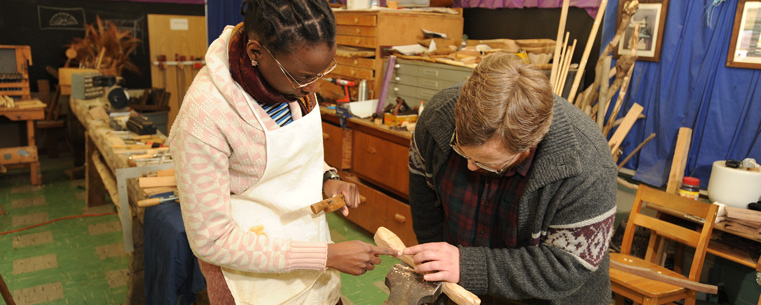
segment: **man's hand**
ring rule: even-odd
[[[459,248],[448,243],[441,242],[435,243],[427,243],[406,248],[403,253],[409,255],[413,255],[416,266],[415,271],[424,275],[425,281],[443,281],[455,283],[459,283],[460,269],[459,261],[460,257]]]
[[[323,191],[327,197],[332,197],[339,194],[343,194],[345,197],[346,206],[342,207],[340,210],[344,216],[349,216],[349,211],[347,207],[356,208],[360,203],[360,198],[357,186],[355,184],[347,182],[340,180],[336,180],[330,179],[326,180],[323,186]]]
[[[353,275],[361,275],[370,270],[374,270],[374,266],[382,262],[378,255],[386,255],[399,256],[398,252],[394,250],[381,248],[358,240],[353,240],[331,244],[328,244],[328,248],[327,267],[333,268],[345,273]]]

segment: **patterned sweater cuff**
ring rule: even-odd
[[[460,280],[459,284],[464,288],[477,295],[485,295],[488,291],[488,284],[486,279],[488,278],[488,271],[486,262],[487,258],[483,248],[466,247],[459,247],[460,251]]]
[[[300,269],[321,270],[326,270],[327,254],[327,243],[323,242],[300,242],[292,241],[290,249],[287,270],[291,271]]]

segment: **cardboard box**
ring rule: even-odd
[[[384,116],[384,125],[395,126],[401,125],[402,123],[406,121],[409,123],[414,123],[418,120],[418,116],[417,114],[407,115],[399,115],[397,116],[389,113],[385,113]]]

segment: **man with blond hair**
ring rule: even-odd
[[[454,282],[480,296],[485,304],[498,304],[516,301],[531,304],[610,304],[611,293],[608,271],[609,261],[607,251],[616,209],[616,168],[606,141],[592,120],[564,99],[553,95],[547,78],[544,73],[506,53],[496,53],[487,57],[476,67],[468,80],[443,90],[426,103],[426,110],[419,119],[411,143],[409,164],[410,176],[409,196],[415,233],[420,244],[405,249],[405,254],[414,255],[418,272],[425,273],[425,280]]]

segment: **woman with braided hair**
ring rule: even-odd
[[[173,157],[183,218],[189,242],[207,281],[207,289],[211,304],[340,304],[340,272],[359,276],[380,262],[379,255],[399,255],[395,252],[359,241],[332,243],[324,213],[314,215],[308,206],[326,197],[343,194],[349,207],[355,207],[360,203],[356,185],[345,182],[324,162],[320,113],[314,93],[318,88],[316,81],[335,68],[336,30],[333,14],[326,0],[244,0],[241,6],[244,22],[234,27],[229,25],[210,46],[205,57],[206,65],[197,75],[185,96],[169,137]]]

